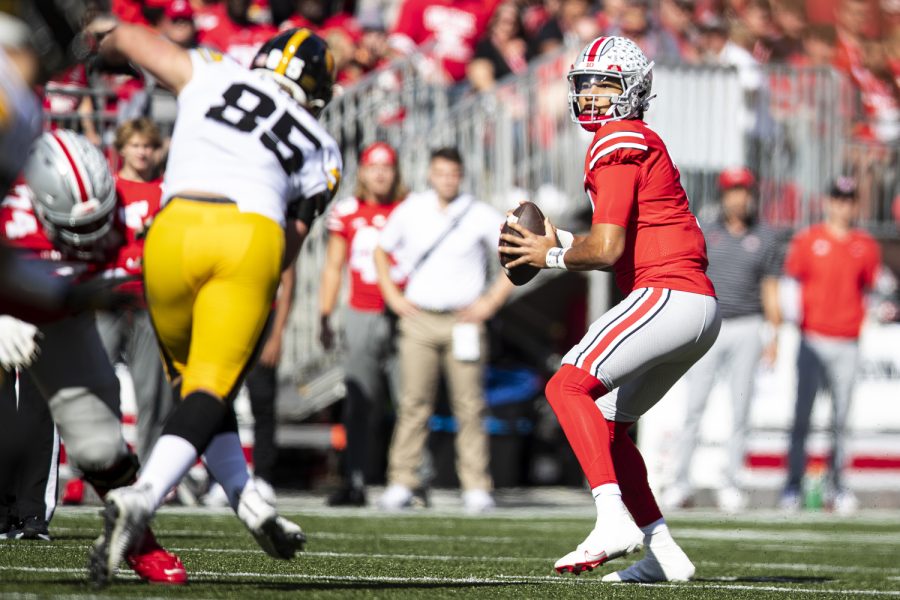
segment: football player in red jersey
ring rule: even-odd
[[[123,235],[116,220],[116,200],[114,183],[104,156],[82,136],[68,131],[58,130],[43,134],[34,145],[24,171],[28,186],[17,187],[18,195],[7,199],[2,213],[3,235],[30,255],[61,275],[89,275],[101,272],[122,245]],[[71,460],[102,497],[111,489],[132,483],[137,473],[138,463],[122,436],[118,381],[99,339],[92,313],[82,312],[75,314],[60,313],[39,323],[39,352],[26,367],[38,390],[47,402]],[[125,561],[143,579],[156,583],[180,584],[186,582],[186,572],[178,557],[160,547],[149,529]]]
[[[648,483],[646,467],[627,430],[707,351],[717,337],[721,320],[713,286],[705,274],[707,263],[705,241],[664,143],[641,119],[651,100],[652,66],[636,44],[622,37],[601,37],[587,44],[568,73],[570,110],[574,121],[594,134],[585,159],[584,184],[594,211],[589,235],[576,237],[547,223],[545,236],[538,236],[517,225],[510,224],[523,238],[502,234],[500,251],[517,257],[507,268],[522,264],[578,271],[612,269],[625,299],[592,324],[583,339],[564,356],[561,367],[547,384],[546,395],[591,486],[597,509],[596,527],[577,548],[556,562],[556,571],[579,573],[647,546],[645,557],[624,570],[605,575],[604,581],[647,582],[689,580],[695,567],[671,537]]]
[[[385,301],[378,286],[374,256],[379,234],[389,216],[407,194],[401,178],[396,150],[385,142],[375,142],[364,149],[360,156],[357,190],[354,196],[337,203],[331,211],[327,223],[329,235],[320,289],[320,340],[326,351],[334,348],[334,335],[330,319],[337,303],[345,263],[350,273],[350,289],[347,309],[344,313],[345,369],[346,395],[343,412],[343,422],[346,429],[347,444],[344,456],[345,481],[343,486],[327,499],[330,506],[349,505],[362,506],[366,504],[365,483],[365,469],[370,453],[370,434],[381,422],[373,418],[395,382],[396,358],[393,349],[393,326],[385,312]]]

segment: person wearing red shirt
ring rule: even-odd
[[[828,386],[832,400],[832,450],[829,463],[829,475],[825,495],[826,505],[841,513],[853,512],[859,506],[855,495],[845,487],[842,474],[846,460],[845,433],[858,362],[858,341],[865,314],[865,293],[873,287],[881,261],[879,246],[870,235],[852,226],[858,212],[856,183],[850,177],[840,177],[833,183],[827,200],[825,221],[797,233],[791,241],[785,264],[786,273],[800,284],[802,314],[800,322],[801,339],[797,360],[797,397],[788,458],[788,477],[780,502],[782,509],[799,510],[802,479],[806,469],[807,456],[805,445],[810,425],[810,416],[815,397],[820,387]]]
[[[112,364],[125,360],[133,381],[137,411],[137,453],[142,462],[146,460],[174,403],[171,389],[167,382],[148,312],[145,306],[110,311],[97,311],[98,332]],[[142,272],[143,237],[149,224],[160,208],[161,191],[154,154],[161,144],[160,132],[153,122],[144,118],[124,122],[116,131],[115,147],[122,159],[122,165],[115,178],[118,216],[123,226],[124,242],[106,268],[118,275],[140,276]],[[138,280],[128,284],[136,295],[143,298],[143,284]]]
[[[435,63],[435,74],[446,83],[462,82],[466,75],[466,67],[473,56],[476,45],[487,29],[488,22],[500,0],[405,0],[399,11],[396,23],[389,37],[389,42],[393,50],[402,56],[412,54],[419,46]]]
[[[226,17],[219,20],[215,27],[211,29],[198,31],[198,38],[200,45],[212,47],[230,56],[243,66],[249,67],[259,48],[277,33],[278,29],[270,23],[254,23],[248,18],[251,0],[226,0],[225,4],[226,12]]]
[[[502,234],[499,251],[513,256],[508,269],[521,265],[582,271],[612,270],[625,299],[592,324],[583,339],[564,356],[561,367],[546,385],[546,396],[589,482],[597,509],[596,527],[576,549],[555,562],[555,570],[577,574],[647,546],[646,556],[626,569],[605,575],[603,581],[626,582],[679,581],[691,579],[695,567],[671,537],[648,483],[646,466],[628,431],[712,345],[718,334],[722,319],[713,286],[706,274],[707,260],[705,241],[664,143],[642,120],[651,98],[651,64],[635,43],[623,37],[599,37],[583,49],[568,74],[570,108],[573,120],[594,134],[585,159],[584,186],[594,211],[589,235],[576,237],[545,222],[546,234],[541,237],[510,221],[510,227],[524,237]]]
[[[328,501],[328,505],[366,505],[365,474],[370,455],[373,427],[380,425],[380,419],[373,419],[389,395],[394,397],[396,370],[391,319],[385,314],[385,302],[379,288],[373,255],[380,231],[393,211],[407,194],[398,167],[396,149],[383,142],[377,142],[366,147],[360,156],[357,188],[354,196],[337,203],[329,215],[327,226],[330,233],[320,288],[320,339],[326,351],[334,348],[335,336],[331,323],[331,317],[336,307],[345,264],[350,272],[350,289],[347,309],[343,315],[346,395],[343,414],[347,442],[344,458],[345,483]]]

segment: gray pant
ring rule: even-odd
[[[763,348],[760,330],[764,321],[760,314],[723,319],[719,336],[711,348],[687,373],[688,394],[687,415],[676,455],[675,476],[674,481],[686,488],[690,486],[689,474],[692,457],[698,441],[700,426],[709,395],[718,377],[727,377],[732,405],[732,428],[728,446],[728,458],[725,475],[727,486],[740,487],[739,477],[743,464],[749,425],[749,409],[753,391],[754,375]]]
[[[174,407],[173,392],[167,380],[148,311],[144,309],[113,312],[98,312],[97,317],[97,328],[110,362],[114,363],[124,360],[133,379],[137,411],[137,442],[136,453],[142,462],[146,461],[154,444],[160,435],[166,419]]]
[[[806,467],[807,455],[805,445],[810,426],[810,419],[814,400],[819,389],[828,388],[832,401],[832,421],[831,426],[832,450],[829,465],[829,484],[834,491],[842,490],[842,473],[846,459],[845,440],[847,423],[858,362],[858,340],[838,338],[808,334],[802,334],[797,358],[798,372],[797,397],[788,458],[788,477],[786,489],[793,491],[799,490]]]
[[[346,392],[343,420],[347,435],[347,445],[345,455],[345,465],[348,479],[353,485],[360,486],[364,484],[366,466],[371,452],[372,429],[379,424],[373,417],[379,415],[387,397],[397,400],[399,387],[398,366],[390,320],[383,312],[364,311],[348,308],[343,315],[343,334],[346,351],[344,367]]]

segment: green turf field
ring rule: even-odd
[[[556,576],[551,569],[554,560],[574,547],[592,526],[591,519],[542,514],[538,511],[503,511],[495,517],[473,518],[450,513],[385,516],[374,511],[285,513],[300,522],[310,537],[306,553],[291,562],[274,561],[262,553],[231,513],[201,509],[163,509],[155,522],[160,542],[180,554],[190,574],[190,585],[178,589],[144,585],[127,571],[105,590],[95,590],[86,582],[86,550],[101,526],[97,508],[59,509],[51,527],[55,542],[0,541],[0,597],[86,598],[90,596],[196,598],[279,598],[298,591],[306,598],[643,598],[803,598],[900,597],[900,516],[896,513],[872,513],[846,520],[820,515],[786,518],[772,513],[729,519],[710,514],[689,514],[669,520],[674,533],[698,567],[697,580],[688,584],[625,585],[600,583],[599,576],[629,561],[615,561],[579,578]]]

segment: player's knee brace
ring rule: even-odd
[[[173,435],[183,438],[194,446],[198,455],[202,455],[212,438],[223,431],[223,427],[230,427],[229,414],[234,418],[232,409],[224,401],[206,392],[196,391],[186,396],[169,417],[162,431],[162,435]],[[238,429],[234,420],[234,430]]]
[[[122,433],[120,416],[110,404],[110,399],[103,400],[99,394],[105,394],[104,390],[91,390],[73,387],[60,389],[49,399],[49,405],[53,418],[66,445],[66,450],[72,461],[79,468],[86,471],[102,471],[109,468],[128,451]]]
[[[139,463],[137,457],[133,454],[129,452],[121,457],[111,467],[101,470],[83,470],[83,476],[94,488],[102,499],[109,490],[129,485],[135,481],[139,467]]]

